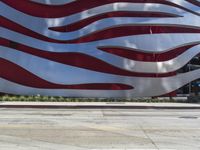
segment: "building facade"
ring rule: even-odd
[[[196,0],[106,0],[34,0],[30,1],[24,0],[1,0],[0,5],[0,78],[0,92],[4,93],[26,95],[42,95],[57,96],[80,97],[143,97],[162,96],[166,95],[175,96],[193,94],[198,95],[200,91],[200,59],[199,55],[200,49],[200,2]]]

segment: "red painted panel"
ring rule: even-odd
[[[36,88],[55,89],[70,89],[89,90],[128,90],[133,89],[133,87],[128,85],[115,83],[91,83],[85,84],[69,85],[65,85],[52,83],[40,78],[32,73],[13,63],[9,61],[2,58],[0,58],[0,77],[13,82],[16,83],[27,86]]]
[[[22,44],[7,40],[7,39],[0,38],[0,45],[13,48],[20,51],[30,54],[43,58],[47,59],[64,64],[74,66],[91,70],[100,72],[112,74],[117,75],[129,76],[142,77],[165,77],[172,76],[176,73],[175,72],[161,73],[147,73],[133,72],[116,67],[108,63],[96,58],[92,56],[87,55],[82,53],[72,52],[53,52],[45,51],[27,46]],[[14,44],[14,48],[13,46]]]
[[[125,36],[138,35],[149,34],[153,34],[172,33],[170,34],[177,33],[193,33],[197,34],[200,33],[200,28],[188,26],[174,25],[133,25],[127,25],[115,26],[105,29],[94,32],[76,39],[68,40],[58,40],[50,38],[35,32],[16,23],[8,19],[1,16],[0,17],[1,26],[3,27],[28,36],[41,40],[49,42],[58,43],[64,43],[68,44],[77,43],[83,43],[107,39],[120,37]]]
[[[73,2],[63,5],[48,5],[37,3],[32,1],[22,0],[18,0],[17,4],[15,0],[1,0],[1,1],[14,8],[20,11],[28,14],[34,16],[48,18],[56,18],[63,17],[67,16],[87,10],[93,8],[107,4],[109,4],[117,2],[121,3],[121,2],[140,3],[147,3],[162,4],[174,7],[179,8],[183,10],[187,11],[196,15],[200,15],[200,14],[186,8],[182,6],[176,4],[172,2],[164,0],[130,0],[77,0]]]
[[[156,62],[167,61],[171,59],[173,59],[177,57],[191,48],[199,44],[200,44],[200,41],[198,44],[198,42],[196,43],[192,43],[182,46],[172,49],[168,51],[157,53],[149,52],[143,52],[142,50],[126,48],[122,47],[115,47],[110,46],[106,47],[107,46],[102,47],[98,47],[98,49],[99,49],[106,52],[116,55],[126,58],[138,61],[151,62]]]

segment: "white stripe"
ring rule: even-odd
[[[145,19],[137,18],[130,18],[132,17],[120,18],[121,17],[103,19],[99,21],[97,21],[79,30],[71,32],[63,32],[65,33],[59,32],[53,32],[49,30],[45,32],[44,32],[46,36],[56,39],[65,40],[72,40],[78,38],[80,38],[86,36],[95,32],[100,32],[98,31],[104,30],[108,28],[121,26],[134,25],[167,25],[174,25],[179,26],[177,25],[184,26],[189,26],[195,28],[199,28],[200,21],[199,17],[196,16],[192,18],[193,22],[191,22],[191,16],[187,16],[189,17],[175,18],[177,19],[171,18],[166,18],[158,19],[160,18],[153,19],[149,20],[151,19],[143,18]]]
[[[163,52],[169,49],[183,45],[187,43],[191,43],[195,42],[200,41],[200,34],[158,34],[150,35],[128,36],[117,38],[109,39],[93,42],[78,44],[59,44],[47,42],[35,39],[15,32],[4,28],[0,27],[0,37],[8,38],[8,39],[36,48],[48,51],[61,52],[80,52],[84,53],[91,52],[95,55],[95,49],[99,46],[110,46],[112,43],[112,46],[117,46],[128,47],[142,50],[145,52]]]
[[[148,21],[149,19],[148,23],[166,23],[166,19],[169,24],[173,24],[178,23],[183,20],[178,20],[178,22],[176,18],[169,19],[165,18],[164,19],[154,18],[132,18],[128,17],[126,18],[122,17],[122,18],[118,17],[114,18],[104,19],[91,24],[88,26],[78,31],[71,32],[67,33],[59,33],[52,31],[48,30],[48,27],[64,25],[65,24],[69,24],[78,20],[86,18],[93,16],[97,14],[108,12],[112,10],[114,11],[125,10],[132,10],[132,11],[136,9],[147,11],[152,7],[153,7],[152,10],[159,12],[166,12],[162,10],[170,10],[167,6],[159,7],[161,6],[156,4],[154,5],[156,6],[149,4],[151,7],[148,7],[148,4],[127,4],[120,3],[117,5],[119,3],[114,3],[116,4],[109,5],[108,9],[105,5],[105,9],[102,5],[101,8],[96,10],[96,7],[94,11],[83,12],[76,15],[74,15],[70,17],[51,19],[44,19],[30,16],[4,5],[1,6],[4,10],[1,12],[2,16],[6,17],[13,21],[18,23],[25,27],[30,29],[43,35],[53,38],[59,39],[63,39],[67,40],[77,38],[98,30],[100,30],[110,26],[133,23],[144,23]],[[189,22],[185,24],[187,25],[195,25],[195,24],[188,21]],[[119,6],[119,8],[115,9],[114,5],[115,5]],[[21,17],[16,18],[16,14],[17,14]],[[157,7],[161,9],[161,10],[155,9],[157,5]],[[198,24],[200,22],[197,22],[197,26]],[[138,7],[136,6],[139,5]],[[167,12],[170,13],[172,12]]]
[[[199,45],[192,48],[175,58],[168,61],[158,62],[146,62],[136,61],[128,60],[126,59],[124,64],[124,68],[131,71],[144,72],[155,73],[153,72],[159,73],[163,73],[175,71],[181,68],[186,64],[195,56],[200,53],[200,45]]]
[[[139,21],[137,19],[129,18],[122,18],[104,19],[91,24],[80,30],[72,32],[66,33],[60,33],[48,30],[46,30],[44,25],[40,24],[37,25],[38,30],[43,30],[39,33],[42,35],[47,36],[54,39],[65,40],[71,40],[85,36],[86,36],[97,31],[103,30],[109,27],[115,27],[121,25],[164,25],[177,25],[184,26],[184,25],[196,28],[199,28],[200,21],[199,17],[193,17],[191,20],[191,16],[186,17],[188,18],[180,18],[175,20],[171,19],[157,19],[149,21],[145,20]],[[142,34],[140,35],[136,35],[134,36],[139,36],[144,35]],[[34,26],[35,23],[29,23],[32,24]],[[29,22],[28,19],[27,22]],[[40,29],[39,27],[40,25]]]
[[[166,0],[176,4],[184,7],[192,11],[199,13],[199,9],[200,9],[198,6],[194,5],[191,3],[184,0]]]
[[[199,73],[200,75],[200,69],[198,70],[192,71],[187,73],[181,74],[174,77],[170,77],[158,79],[146,78],[128,78],[123,82],[122,83],[131,85],[135,85],[135,89],[131,90],[123,91],[114,91],[92,90],[52,90],[33,88],[22,86],[18,84],[13,83],[3,79],[0,79],[0,91],[6,93],[15,94],[36,95],[36,94],[53,96],[84,97],[131,97],[142,97],[157,96],[172,92],[178,89],[186,84],[199,78],[200,78]]]
[[[96,57],[97,58],[102,60],[119,68],[135,72],[150,73],[165,73],[175,71],[179,69],[189,62],[193,57],[200,53],[200,45],[199,45],[192,48],[175,58],[168,61],[160,62],[149,62],[135,61],[127,59],[112,55],[113,54],[106,54],[106,52],[102,58],[102,55],[95,55]],[[1,57],[6,58],[12,59],[13,62],[21,63],[20,66],[26,65],[25,69],[26,68],[27,68],[27,63],[25,62],[29,62],[31,60],[32,65],[28,64],[29,69],[27,70],[31,70],[31,72],[37,72],[38,67],[37,63],[42,61],[43,66],[44,65],[42,70],[46,68],[53,68],[47,65],[50,63],[46,59],[42,59],[38,60],[37,57],[21,52],[16,51],[13,49],[8,48],[0,46],[0,51]],[[54,70],[53,69],[51,73],[47,73],[50,75],[54,74]],[[36,71],[32,71],[33,66],[35,66]],[[56,63],[55,63],[51,61],[51,64],[58,64]],[[17,58],[22,58],[20,59],[15,59]],[[62,70],[62,68],[59,69]],[[23,60],[22,62],[20,61]],[[62,77],[62,72],[61,75]]]
[[[63,44],[63,47],[58,47],[58,49],[61,48],[64,50],[61,51],[66,52],[77,52],[83,53],[88,55],[93,56],[117,67],[126,69],[127,70],[136,72],[153,73],[164,73],[178,70],[180,68],[186,64],[188,62],[196,55],[198,54],[200,49],[198,45],[182,54],[178,57],[168,61],[162,62],[147,62],[135,61],[127,59],[98,50],[95,47],[91,48],[93,47],[87,45],[83,45],[79,47],[74,47],[74,50],[71,45],[69,48],[64,49],[65,47]],[[51,51],[52,50],[50,49],[60,51],[58,50],[57,50],[56,46],[51,47],[50,45],[49,47],[44,49],[45,50],[47,50]],[[185,37],[184,39],[184,45],[185,43]],[[169,42],[164,41],[167,43]],[[16,39],[17,40],[20,38]],[[173,48],[175,47],[170,47]],[[7,48],[2,48],[5,49]]]
[[[20,66],[43,79],[47,80],[48,81],[63,84],[67,84],[65,83],[72,84],[76,84],[83,83],[87,81],[87,83],[93,82],[97,82],[103,80],[107,82],[112,82],[112,79],[119,78],[117,79],[122,78],[119,80],[124,80],[123,77],[117,76],[119,75],[114,75],[103,73],[98,72],[71,66],[58,63],[45,59],[21,52],[15,51],[15,50],[3,47],[0,46],[0,58],[3,58],[12,62]],[[93,76],[92,78],[90,77]]]
[[[77,13],[73,15],[60,18],[41,18],[28,15],[21,12],[1,2],[0,8],[5,11],[2,11],[2,15],[6,16],[11,19],[17,21],[15,22],[23,23],[25,24],[21,24],[27,27],[30,27],[30,25],[24,22],[19,18],[14,17],[13,14],[17,14],[22,17],[26,20],[28,19],[33,20],[37,22],[40,22],[44,20],[55,22],[57,23],[55,25],[61,26],[62,25],[69,24],[80,20],[83,19],[104,13],[114,11],[149,11],[162,12],[174,14],[181,15],[181,13],[179,9],[177,10],[173,7],[161,4],[153,4],[153,5],[149,3],[143,4],[142,4],[134,3],[136,4],[123,2],[121,3],[116,3],[108,4],[94,8]]]
[[[58,0],[60,1],[56,0],[30,0],[32,1],[44,4],[55,5],[60,5],[68,3],[75,1],[76,0]]]

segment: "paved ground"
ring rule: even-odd
[[[0,102],[0,108],[45,108],[70,109],[80,109],[84,108],[85,109],[89,108],[96,109],[103,109],[101,108],[107,109],[111,109],[109,108],[116,109],[159,109],[199,109],[200,111],[200,103],[194,103],[196,104],[190,103],[141,103],[135,102],[137,103],[129,102],[131,103],[125,102],[82,102]]]
[[[117,150],[121,150],[162,149],[193,150],[200,150],[200,110],[166,110],[158,109],[154,110],[148,109],[133,110],[129,109],[127,110],[95,109],[91,110],[85,109],[80,110],[76,109],[69,109],[65,110],[61,109],[14,109],[0,108],[0,150],[72,150],[99,149],[110,150],[110,149]]]

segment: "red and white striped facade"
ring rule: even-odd
[[[0,0],[0,88],[0,92],[12,94],[33,95],[37,94],[55,96],[90,97],[141,97],[158,96],[173,92],[192,81],[200,78],[200,69],[180,74],[176,72],[189,62],[189,61],[200,53],[200,0]]]

